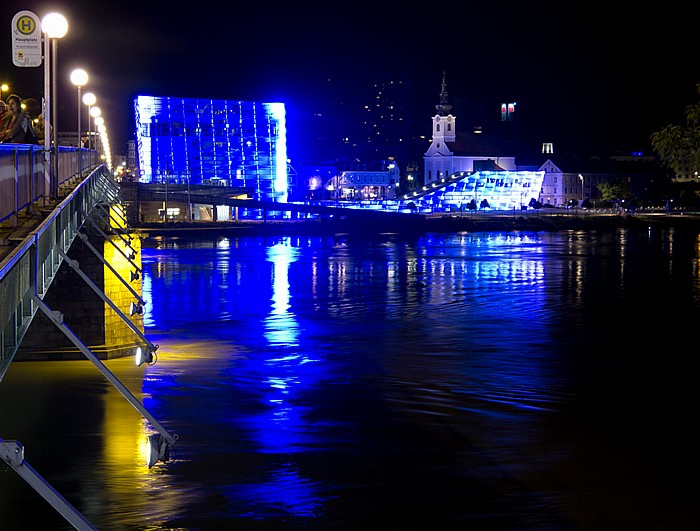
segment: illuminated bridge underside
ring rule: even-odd
[[[400,202],[403,207],[410,208],[410,202],[421,212],[435,212],[459,210],[474,200],[478,209],[484,199],[488,202],[488,208],[495,210],[507,210],[518,209],[523,205],[527,206],[532,199],[538,200],[544,177],[544,171],[484,171],[475,173],[459,172],[443,180],[424,186],[422,190],[403,196]]]

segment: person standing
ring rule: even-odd
[[[6,120],[10,119],[10,115],[7,111],[7,107],[6,104],[4,100],[0,100],[0,132],[2,132],[6,129],[5,124]]]
[[[25,111],[30,118],[32,125],[36,143],[43,144],[44,142],[44,123],[41,105],[37,99],[33,98],[28,98],[23,101]],[[27,144],[28,140],[26,140]]]
[[[8,112],[11,116],[6,125],[6,129],[4,129],[0,137],[0,142],[11,143],[36,143],[30,116],[22,109],[22,100],[17,94],[11,94],[7,99]]]

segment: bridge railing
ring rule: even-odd
[[[105,166],[100,166],[77,185],[16,250],[0,264],[0,382],[19,345],[37,311],[37,307],[33,300],[35,295],[43,299],[63,260],[61,253],[66,253],[96,204],[104,201],[104,188],[114,188],[115,185]]]
[[[94,168],[101,163],[99,153],[94,150],[78,149],[74,147],[59,146],[57,152],[53,149],[47,161],[44,146],[24,144],[0,144],[0,223],[4,222],[13,227],[17,226],[19,214],[43,198],[55,198],[58,186],[81,174],[83,170]],[[57,170],[55,178],[51,179],[51,170],[45,166],[52,166],[53,156],[57,161]]]

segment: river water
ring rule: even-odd
[[[419,529],[520,530],[696,530],[700,521],[696,431],[698,398],[694,371],[700,312],[700,237],[671,229],[632,231],[623,229],[599,232],[426,234],[407,238],[394,234],[372,236],[146,238],[142,251],[145,335],[158,347],[156,364],[137,368],[129,358],[105,363],[177,441],[168,462],[146,467],[142,442],[153,429],[89,361],[14,362],[0,386],[0,438],[22,442],[26,461],[100,530]],[[0,530],[73,528],[8,466],[0,467]]]

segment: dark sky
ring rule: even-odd
[[[133,99],[137,94],[285,102],[289,116],[288,136],[296,135],[294,117],[311,111],[325,100],[350,100],[376,81],[401,78],[413,82],[416,98],[415,122],[425,122],[425,134],[429,136],[444,70],[450,99],[464,102],[463,114],[473,109],[492,109],[495,116],[501,102],[517,101],[517,117],[539,139],[583,144],[592,149],[647,149],[649,134],[669,123],[683,123],[683,108],[698,101],[696,84],[700,82],[700,41],[691,11],[665,1],[650,9],[609,7],[580,2],[426,2],[416,6],[414,2],[341,2],[307,3],[278,1],[195,3],[123,0],[72,2],[3,1],[0,23],[6,36],[0,49],[0,82],[6,82],[23,97],[42,97],[44,68],[18,68],[12,64],[10,30],[13,14],[26,8],[41,17],[54,10],[68,18],[69,32],[58,44],[59,130],[77,127],[77,90],[69,82],[70,71],[82,66],[91,78],[83,90],[96,93],[110,136],[113,153],[121,153],[133,128]],[[461,114],[457,118],[466,125],[470,118]]]

